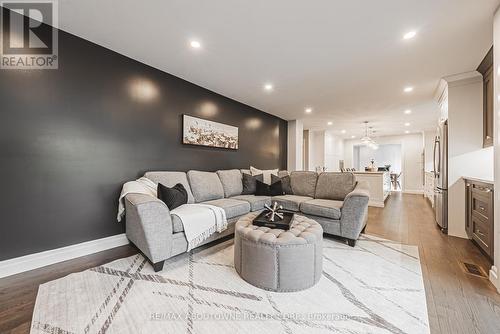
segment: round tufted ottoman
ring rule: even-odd
[[[299,291],[310,287],[317,283],[322,273],[322,237],[323,231],[321,225],[313,220],[296,214],[293,219],[292,228],[288,231],[252,225],[252,221],[259,213],[249,213],[240,219],[235,225],[234,246],[234,257],[235,269],[244,280],[257,287],[267,290],[283,292]]]

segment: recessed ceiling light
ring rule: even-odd
[[[413,91],[414,89],[413,87],[409,86],[404,88],[404,92],[409,93]]]
[[[269,92],[273,90],[274,86],[270,83],[266,83],[264,86],[264,89]]]
[[[196,49],[201,48],[201,43],[199,41],[193,40],[190,43],[190,45],[191,47]]]
[[[412,112],[412,110],[408,109],[403,112],[406,114],[411,114]]]
[[[406,34],[404,34],[403,38],[406,40],[414,38],[416,35],[417,34],[416,31],[411,31],[407,32]]]
[[[357,137],[354,135],[351,136],[352,140],[353,139]]]
[[[330,121],[326,124],[331,125],[334,123]]]
[[[411,132],[407,130],[406,129],[405,134],[409,134]]]
[[[346,130],[341,130],[341,133],[344,134],[346,133]]]
[[[308,107],[309,108],[305,108],[305,112],[307,113],[311,113],[312,112],[312,108]]]
[[[405,125],[404,126],[408,127],[408,126],[412,125],[408,122],[407,122],[403,124]]]

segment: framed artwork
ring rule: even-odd
[[[228,125],[195,117],[187,115],[183,115],[183,144],[195,145],[238,150],[238,127]]]

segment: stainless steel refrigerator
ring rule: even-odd
[[[433,165],[434,169],[434,192],[435,214],[436,222],[443,232],[444,233],[448,233],[448,121],[446,120],[440,122],[434,144],[434,161]]]

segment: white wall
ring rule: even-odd
[[[465,183],[463,177],[472,177],[493,179],[493,148],[483,149],[483,125],[482,118],[483,102],[482,98],[483,92],[482,76],[477,72],[473,72],[468,75],[462,75],[444,78],[448,83],[448,204],[448,231],[449,235],[466,238],[465,223]]]
[[[288,121],[288,136],[287,159],[287,168],[289,171],[302,170],[303,168],[303,151],[302,153],[303,145],[303,126],[302,121],[298,120]]]
[[[308,130],[304,130],[303,133],[303,169],[306,170],[310,170],[310,161],[311,153],[310,155],[311,147],[311,132]]]
[[[376,142],[381,145],[386,144],[400,144],[402,149],[402,181],[403,191],[414,193],[423,193],[422,166],[422,153],[424,149],[423,144],[423,138],[421,133],[398,136],[384,136],[375,138]],[[353,163],[353,156],[354,152],[353,147],[356,145],[361,145],[360,140],[356,139],[352,140],[344,140],[344,152],[345,168],[354,168]]]
[[[310,153],[310,160],[309,170],[314,171],[316,170],[316,167],[323,167],[325,164],[325,131],[313,131],[311,135],[312,141]]]
[[[317,166],[321,168],[326,167],[327,171],[339,171],[339,160],[344,159],[344,148],[343,139],[328,131],[313,131],[309,130],[310,145],[309,146],[309,170],[315,171]]]
[[[354,168],[360,171],[363,171],[365,167],[371,165],[371,159],[375,159],[375,165],[378,167],[382,167],[386,165],[391,165],[391,171],[398,173],[401,171],[402,157],[402,148],[401,144],[381,144],[377,150],[374,150],[364,145],[354,147],[355,150],[359,150],[359,159],[360,160],[356,161],[356,156],[353,161]],[[355,157],[357,152],[354,152]]]
[[[500,274],[498,269],[500,266],[500,183],[497,181],[500,180],[500,107],[500,100],[497,98],[494,99],[494,116],[495,120],[494,125],[494,178],[495,182],[494,189],[495,196],[494,205],[494,243],[494,265],[490,271],[490,281],[496,286],[498,291],[500,292]],[[497,10],[494,17],[494,44],[496,47],[494,49],[494,85],[495,97],[500,96],[500,49],[497,47],[500,46],[500,10]]]
[[[328,131],[325,134],[325,156],[324,160],[327,171],[339,171],[339,161],[344,159],[344,140],[341,138]]]

